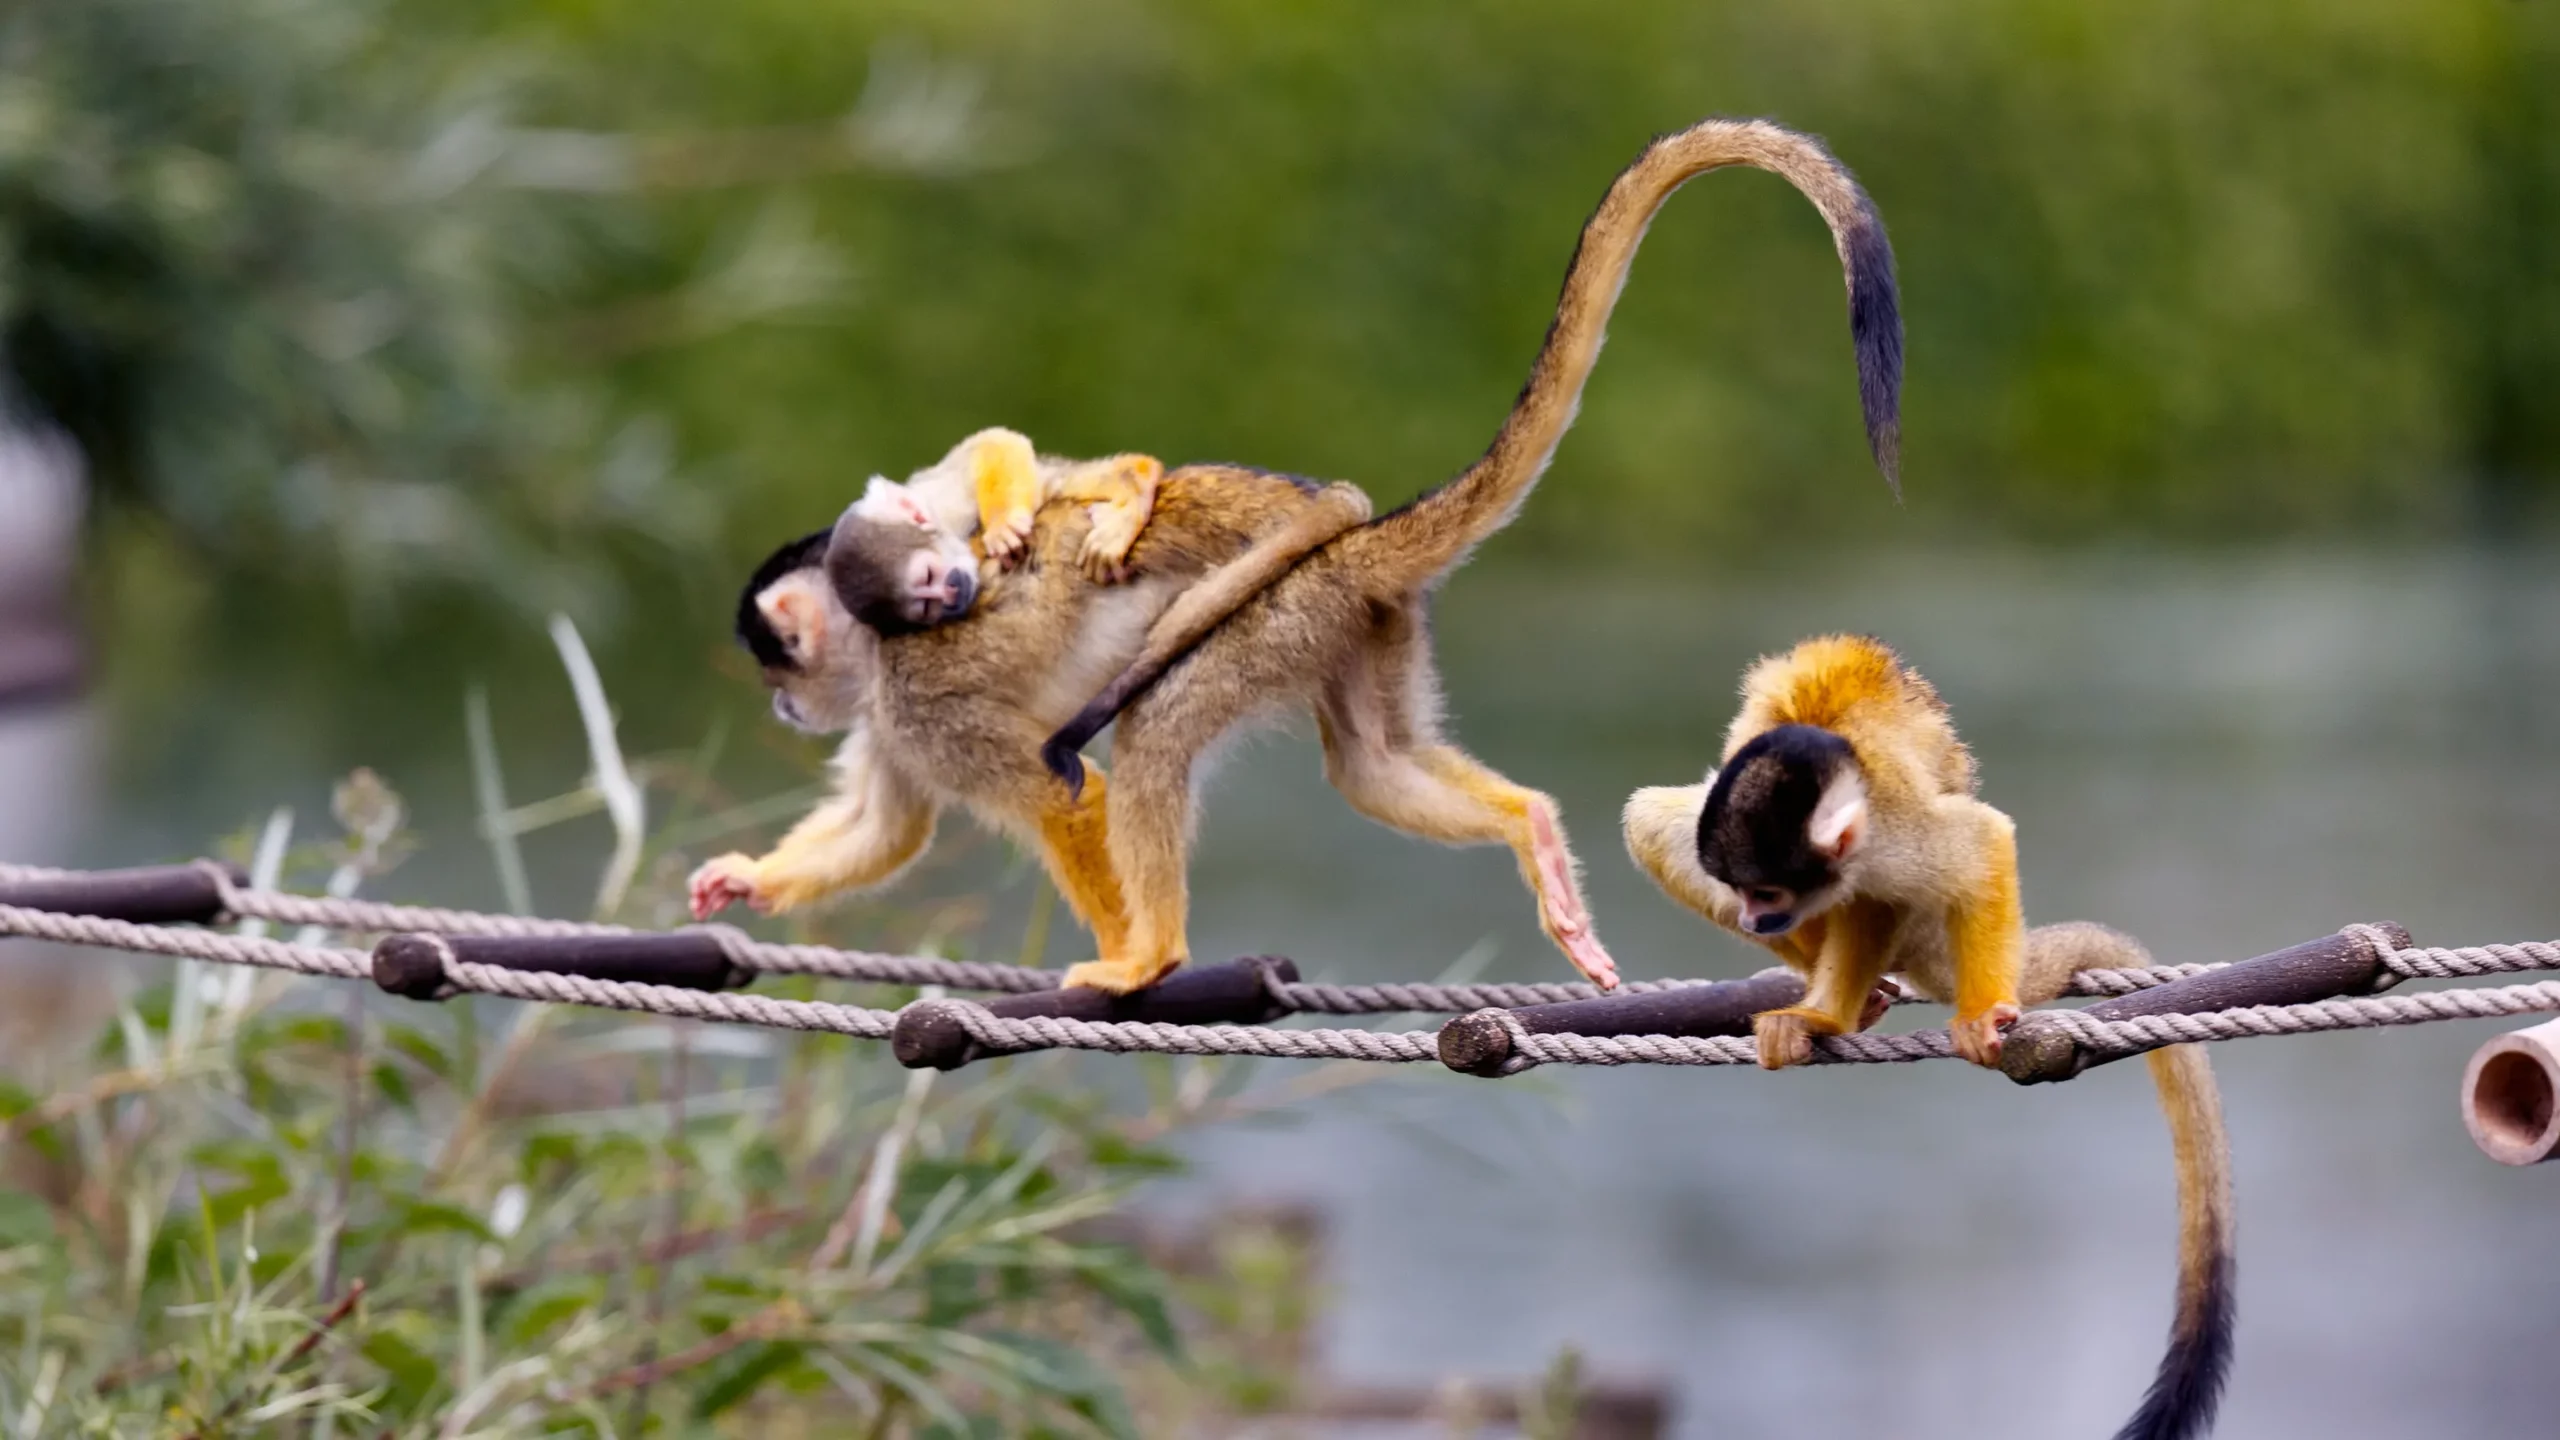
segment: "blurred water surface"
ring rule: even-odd
[[[1711,759],[1745,661],[1823,627],[1869,630],[1894,642],[1938,684],[1982,762],[1986,796],[2018,819],[2030,919],[2096,918],[2141,934],[2164,960],[2240,959],[2364,919],[2396,919],[2439,944],[2560,935],[2560,772],[2549,761],[2560,692],[2560,585],[2545,551],[2369,553],[1807,555],[1778,575],[1750,556],[1701,564],[1692,578],[1476,571],[1450,586],[1438,614],[1456,734],[1494,765],[1562,800],[1605,939],[1630,974],[1738,975],[1758,962],[1652,892],[1621,855],[1614,815],[1630,788],[1691,780]],[[2165,1138],[2139,1065],[2036,1091],[1941,1064],[1780,1074],[1662,1069],[1543,1074],[1496,1084],[1415,1072],[1323,1101],[1298,1125],[1217,1131],[1197,1146],[1200,1173],[1156,1198],[1177,1209],[1224,1198],[1317,1200],[1333,1219],[1326,1366],[1348,1380],[1524,1375],[1572,1341],[1603,1371],[1671,1376],[1685,1401],[1679,1435],[2104,1435],[2128,1413],[2161,1348],[2170,1296],[2173,1210]],[[2504,1436],[2547,1432],[2560,1374],[2544,1360],[2560,1330],[2560,1170],[2505,1171],[2472,1150],[2453,1104],[2462,1061],[2497,1021],[2222,1046],[2216,1053],[2237,1154],[2242,1246],[2240,1344],[2225,1436]],[[1496,978],[1564,978],[1504,853],[1443,851],[1370,826],[1323,786],[1304,734],[1238,746],[1209,786],[1195,886],[1196,953],[1286,952],[1311,973],[1361,980],[1428,975],[1487,942]],[[238,818],[323,779],[246,715],[205,720],[185,773],[117,794],[89,848],[111,857],[186,845],[185,824]],[[447,752],[371,757],[413,793],[438,847],[402,888],[491,899],[462,822],[459,726]],[[982,883],[1002,859],[984,845],[911,883],[926,890]],[[458,707],[459,676],[408,672],[420,705]],[[1011,935],[1027,885],[1012,884],[992,933]]]

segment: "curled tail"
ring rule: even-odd
[[[2231,1359],[2236,1316],[2233,1206],[2228,1146],[2215,1081],[2202,1045],[2180,1045],[2152,1051],[2146,1057],[2170,1130],[2179,1188],[2180,1262],[2176,1305],[2168,1348],[2135,1416],[2116,1435],[2116,1440],[2195,1440],[2210,1431]]]
[[[1079,752],[1123,709],[1237,609],[1270,586],[1317,549],[1371,517],[1370,500],[1358,487],[1337,482],[1320,490],[1311,503],[1279,529],[1253,542],[1242,554],[1212,570],[1180,594],[1151,627],[1141,653],[1041,747],[1043,763],[1076,794],[1080,794],[1085,774]]]
[[[1422,584],[1457,564],[1477,544],[1507,524],[1543,472],[1576,414],[1582,391],[1603,343],[1605,327],[1649,223],[1674,191],[1691,177],[1723,166],[1746,165],[1779,174],[1812,201],[1830,229],[1844,267],[1865,426],[1872,454],[1898,496],[1899,399],[1903,345],[1891,251],[1881,219],[1848,170],[1813,138],[1762,120],[1714,119],[1656,139],[1615,181],[1584,229],[1554,317],[1524,389],[1487,452],[1461,475],[1363,529],[1349,541],[1363,562],[1353,568],[1391,590]]]

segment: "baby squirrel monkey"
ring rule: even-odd
[[[1720,768],[1699,785],[1635,791],[1622,819],[1629,855],[1672,898],[1774,953],[1807,978],[1805,1001],[1755,1018],[1760,1064],[1773,1069],[1810,1059],[1813,1036],[1853,1033],[1874,1024],[1890,1003],[1889,974],[1908,980],[1924,996],[1956,1007],[1950,1033],[1959,1056],[1996,1067],[2004,1030],[2028,1003],[2059,997],[2077,969],[2147,967],[2151,957],[2131,938],[2086,922],[2026,929],[2021,908],[2013,822],[1975,796],[1975,766],[1932,686],[1877,640],[1839,635],[1819,637],[1750,667]],[[2146,1057],[2170,1126],[2179,1185],[2181,1272],[2171,1343],[2143,1405],[2117,1440],[2182,1440],[2205,1433],[2218,1402],[2235,1318],[2229,1157],[2213,1075],[2201,1047],[2177,1045]]]
[[[901,483],[874,476],[862,496],[845,513],[835,529],[830,564],[839,602],[858,620],[883,636],[924,628],[965,615],[977,596],[981,561],[969,542],[977,538],[991,567],[1011,569],[1025,555],[1037,511],[1051,499],[1094,502],[1081,557],[1087,575],[1098,583],[1127,578],[1126,558],[1152,513],[1164,466],[1151,456],[1126,454],[1086,463],[1039,456],[1027,438],[1011,430],[990,427],[964,439],[940,461]]]

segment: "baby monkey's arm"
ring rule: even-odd
[[[989,558],[1008,569],[1025,555],[1038,509],[1048,499],[1093,503],[1092,522],[1080,558],[1088,577],[1100,582],[1124,578],[1126,557],[1151,516],[1165,467],[1151,455],[1125,454],[1087,462],[1043,462],[1026,436],[1000,428],[983,431],[963,442],[971,492],[975,499],[982,547]]]
[[[1068,467],[1052,483],[1051,498],[1092,503],[1091,521],[1080,556],[1086,575],[1098,584],[1126,580],[1128,554],[1151,518],[1164,471],[1161,461],[1142,454],[1124,454]]]

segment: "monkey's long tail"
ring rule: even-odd
[[[1897,494],[1902,337],[1891,251],[1880,216],[1847,169],[1813,138],[1762,120],[1713,119],[1657,139],[1617,178],[1584,229],[1554,317],[1525,386],[1487,452],[1461,475],[1339,542],[1352,573],[1392,591],[1423,584],[1457,564],[1477,544],[1507,524],[1543,472],[1576,414],[1582,392],[1603,343],[1606,325],[1648,225],[1672,193],[1691,177],[1723,166],[1746,165],[1779,174],[1806,195],[1829,226],[1844,267],[1865,426],[1873,456]]]
[[[2194,1440],[2208,1432],[2219,1402],[2232,1351],[2236,1315],[2233,1206],[2229,1155],[2216,1084],[2203,1046],[2181,1045],[2153,1051],[2146,1057],[2170,1130],[2179,1186],[2180,1271],[2170,1342],[2154,1380],[2135,1415],[2116,1436],[2116,1440]]]

